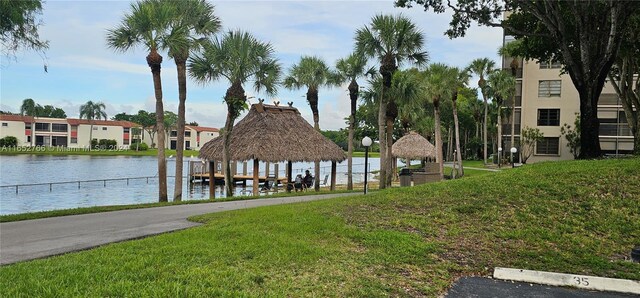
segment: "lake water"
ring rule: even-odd
[[[0,156],[0,186],[76,181],[157,176],[157,158],[148,156],[139,157],[125,156],[61,156],[18,155],[14,156]],[[30,186],[20,186],[17,195],[15,188],[7,187],[0,188],[0,215],[60,209],[95,206],[132,204],[157,202],[158,178],[148,179],[136,179],[113,181],[82,182],[79,188],[77,183],[65,184],[46,185]],[[208,199],[208,186],[195,183],[190,185],[186,176],[184,179],[183,200],[193,200]],[[364,180],[364,158],[354,158],[353,176],[355,184]],[[337,166],[337,184],[346,184],[347,178],[346,173],[347,169],[346,160]],[[313,173],[313,163],[293,163],[294,175],[308,169]],[[331,162],[323,162],[321,166],[321,179],[330,174]],[[369,158],[370,171],[379,170],[379,158]],[[175,159],[169,159],[167,164],[169,177],[175,173]],[[169,199],[173,196],[174,178],[170,177],[167,180]],[[216,186],[216,198],[224,197],[222,186]],[[279,176],[284,177],[285,166],[283,162],[279,166]],[[197,160],[186,157],[185,162],[185,176],[188,175],[188,160]],[[237,195],[245,189],[240,186],[236,188]],[[238,163],[238,173],[242,173],[242,164]],[[261,162],[261,176],[264,175],[264,166]],[[249,162],[249,174],[253,163]],[[274,168],[273,163],[270,168],[272,173]],[[247,186],[251,190],[251,181]]]

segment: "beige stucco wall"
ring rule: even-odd
[[[0,139],[5,137],[10,136],[16,137],[18,142],[17,145],[20,146],[27,146],[31,145],[27,141],[27,137],[25,134],[25,123],[21,121],[0,121],[3,124],[0,124]],[[6,122],[7,126],[3,126]]]

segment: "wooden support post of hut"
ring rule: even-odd
[[[210,160],[209,163],[209,198],[211,199],[215,199],[215,177],[216,165],[214,160]]]
[[[333,191],[335,190],[336,183],[336,179],[337,165],[335,161],[332,161],[331,164],[331,181],[330,190]]]
[[[277,191],[279,182],[279,163],[275,163],[274,166],[274,186],[276,191]]]
[[[253,164],[253,196],[258,196],[259,194],[259,161],[258,159],[254,159]]]
[[[287,166],[287,187],[286,185],[287,192],[291,192],[290,184],[291,186],[293,181],[292,176],[292,162],[290,161],[288,161]]]

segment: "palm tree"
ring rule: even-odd
[[[206,83],[224,78],[232,85],[227,89],[224,99],[227,105],[227,115],[223,132],[223,159],[225,183],[227,196],[233,196],[233,179],[231,174],[229,148],[234,121],[246,107],[246,97],[243,85],[250,80],[254,81],[253,86],[256,92],[264,91],[270,95],[276,95],[281,68],[275,57],[274,49],[271,44],[260,42],[249,33],[238,30],[225,33],[222,37],[214,39],[210,44],[206,44],[203,53],[189,59],[189,71],[192,78],[201,83]]]
[[[182,195],[183,155],[184,145],[185,115],[185,106],[187,90],[186,83],[186,61],[188,60],[190,52],[197,51],[201,48],[201,44],[204,39],[211,37],[218,31],[221,25],[219,19],[214,14],[214,6],[204,0],[185,0],[181,1],[163,0],[176,6],[173,10],[177,15],[173,16],[174,21],[170,23],[170,34],[166,40],[169,51],[168,52],[169,57],[173,58],[177,69],[179,103],[178,110],[177,128],[176,157],[176,166],[174,192],[173,201],[181,201]]]
[[[499,48],[498,54],[504,57],[510,56],[512,60],[510,64],[511,73],[514,78],[517,78],[517,71],[520,66],[520,58],[517,52],[521,44],[521,40],[516,40],[506,44]],[[511,136],[510,143],[512,147],[515,147],[515,112],[516,102],[515,97],[516,93],[514,91],[511,103]],[[511,158],[513,159],[513,155]]]
[[[452,90],[453,88],[452,94],[453,110],[454,122],[455,138],[457,157],[456,155],[457,162],[458,160],[459,177],[464,177],[464,171],[462,161],[462,155],[460,143],[460,134],[458,117],[457,100],[459,91],[464,88],[467,83],[469,79],[469,75],[468,71],[459,69],[460,68],[452,67],[450,69],[450,76],[449,80],[453,81]]]
[[[359,55],[356,53],[352,53],[346,58],[341,59],[336,62],[336,69],[341,81],[344,82],[349,82],[348,90],[349,92],[351,103],[351,108],[349,121],[348,146],[348,164],[347,175],[348,177],[347,190],[353,190],[352,163],[352,159],[354,143],[354,132],[356,120],[356,115],[357,102],[359,91],[359,86],[356,80],[361,77],[374,72],[373,68],[366,69],[367,59],[363,55]]]
[[[498,148],[502,148],[502,122],[501,117],[502,111],[502,106],[505,99],[512,98],[515,93],[515,89],[516,81],[512,75],[505,71],[495,71],[490,73],[488,78],[488,82],[490,89],[490,93],[492,93],[494,98],[497,105],[497,143]]]
[[[300,89],[306,86],[307,90],[306,97],[313,114],[314,128],[320,132],[319,122],[318,103],[318,88],[325,86],[333,86],[338,85],[338,76],[330,70],[326,64],[321,58],[313,56],[302,56],[298,64],[293,65],[283,83],[286,88],[291,89]],[[315,191],[319,191],[319,178],[320,172],[319,161],[315,161],[315,176],[314,187]]]
[[[443,180],[444,176],[443,147],[442,142],[440,116],[440,105],[442,100],[453,94],[453,90],[452,86],[456,86],[457,79],[449,67],[441,63],[433,63],[428,66],[424,73],[423,87],[427,96],[427,102],[432,102],[434,109],[435,135],[436,161],[439,165],[440,178]]]
[[[79,110],[80,114],[80,118],[89,119],[90,127],[89,150],[91,150],[91,141],[93,140],[92,136],[93,126],[93,120],[107,119],[107,115],[105,111],[106,108],[104,103],[100,102],[87,101],[84,105],[81,105]]]
[[[131,12],[125,15],[119,27],[107,31],[107,43],[110,48],[124,52],[132,50],[137,46],[143,46],[149,53],[146,57],[146,61],[152,72],[156,102],[155,113],[156,117],[157,145],[159,143],[157,156],[158,162],[159,192],[159,202],[167,202],[167,180],[165,150],[165,137],[163,121],[164,110],[161,78],[161,65],[163,58],[158,51],[167,48],[168,26],[174,21],[171,16],[175,16],[175,5],[169,5],[168,1],[150,0],[143,0],[131,5]]]
[[[488,112],[488,103],[487,84],[485,78],[488,74],[492,72],[495,67],[495,62],[487,58],[479,58],[472,61],[468,67],[469,71],[478,76],[479,76],[478,85],[481,90],[484,102],[484,109],[483,132],[483,156],[484,164],[487,165],[487,134]]]
[[[391,82],[393,74],[404,61],[408,61],[420,65],[427,62],[428,56],[422,49],[424,42],[424,36],[410,19],[402,15],[377,15],[372,18],[371,25],[356,30],[356,52],[371,58],[377,58],[380,62],[379,71],[383,78],[382,98],[378,113],[379,137],[381,154],[380,181],[380,188],[385,188],[391,184],[391,152],[393,124],[398,114],[398,110],[391,97],[386,94],[391,87]]]

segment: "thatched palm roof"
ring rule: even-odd
[[[395,142],[392,147],[392,155],[396,157],[406,158],[413,159],[417,160],[427,158],[435,158],[435,147],[425,138],[419,134],[415,132],[411,132],[404,136]]]
[[[300,162],[305,161],[309,162],[317,160],[324,161],[342,161],[346,159],[346,155],[342,149],[315,129],[302,117],[297,109],[289,106],[276,106],[259,103],[252,105],[248,114],[234,126],[231,137],[230,154],[230,160],[242,161],[256,159],[269,162],[281,162],[285,161]],[[223,135],[220,136],[204,144],[200,150],[199,157],[203,159],[214,160],[222,160]]]

